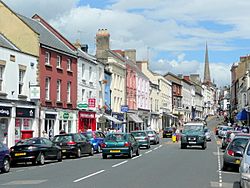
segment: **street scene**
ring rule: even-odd
[[[131,188],[164,187],[177,188],[250,188],[250,76],[249,71],[250,63],[249,46],[250,38],[246,19],[249,13],[250,3],[242,0],[235,2],[223,0],[215,3],[211,0],[195,1],[143,0],[145,1],[123,0],[102,1],[98,0],[39,0],[35,1],[19,0],[0,0],[0,187],[74,188],[114,188],[118,187]]]

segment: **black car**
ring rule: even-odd
[[[171,127],[166,127],[165,129],[164,127],[163,134],[163,138],[171,138],[173,133],[174,133],[174,129]]]
[[[62,152],[63,156],[69,157],[72,155],[73,155],[78,158],[81,157],[82,154],[86,154],[93,155],[94,153],[94,149],[91,143],[84,135],[77,133],[67,133],[69,134],[64,134],[56,135],[53,140],[54,143],[62,148]]]
[[[24,140],[22,140],[16,143],[15,146],[11,147],[10,150],[11,160],[11,164],[14,165],[19,162],[32,162],[33,164],[37,164],[43,165],[45,162],[45,160],[55,160],[62,161],[62,152],[60,147],[54,144],[49,139],[41,137],[35,137],[37,138],[32,138]]]
[[[0,171],[4,173],[9,172],[10,168],[10,157],[9,150],[4,144],[0,142]]]

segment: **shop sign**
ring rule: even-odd
[[[78,109],[83,109],[88,108],[88,104],[84,103],[80,103],[77,105]]]
[[[16,111],[16,117],[20,117],[33,118],[35,117],[35,109],[33,108],[18,108],[17,106]]]
[[[73,113],[65,112],[59,112],[59,119],[61,119],[68,120],[68,119],[72,120],[73,118]]]
[[[91,108],[95,108],[96,106],[96,99],[94,98],[89,98],[88,101],[88,107]]]
[[[95,114],[93,113],[88,113],[80,112],[79,116],[80,118],[93,119],[95,118]]]
[[[11,115],[11,107],[2,107],[1,105],[0,110],[0,117],[10,117]]]
[[[129,110],[128,105],[122,105],[121,108],[121,112],[128,112]]]

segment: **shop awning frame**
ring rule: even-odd
[[[131,120],[132,118],[132,122],[133,121],[136,123],[143,123],[143,121],[138,115],[134,114],[126,114],[128,115]]]
[[[111,121],[117,124],[122,124],[123,122],[117,119],[116,118],[106,114],[104,114],[103,117],[110,121]]]
[[[236,115],[236,119],[242,121],[246,121],[247,119],[247,111],[244,109],[243,109]]]

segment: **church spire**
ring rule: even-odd
[[[206,41],[206,45],[205,60],[204,74],[204,78],[203,82],[206,84],[210,85],[211,83],[210,72],[209,65],[208,52],[207,43]]]

